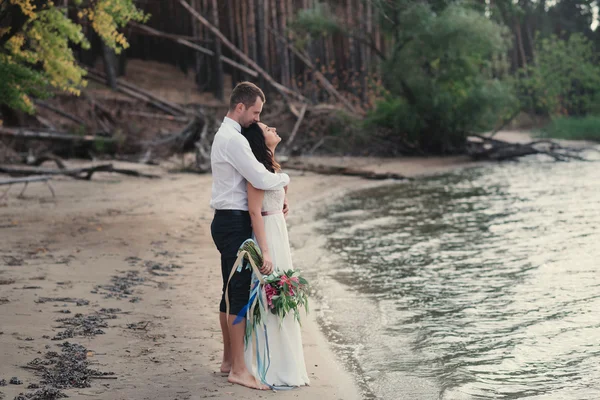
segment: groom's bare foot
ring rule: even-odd
[[[220,368],[220,372],[224,374],[229,374],[231,370],[231,364],[232,363],[223,361]]]
[[[253,376],[247,371],[245,373],[237,375],[232,372],[229,374],[228,381],[231,383],[238,384],[250,388],[260,390],[268,390],[269,387],[261,383]]]

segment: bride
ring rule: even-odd
[[[265,323],[266,329],[260,324],[256,328],[257,341],[246,342],[245,357],[247,366],[256,378],[271,386],[301,386],[310,384],[305,364],[299,323],[294,319],[294,315],[290,312],[281,323],[279,317],[270,312],[264,312],[267,316]],[[274,271],[286,271],[293,268],[286,224],[282,209],[288,187],[269,191],[258,190],[248,183],[248,205],[253,231],[253,238],[260,247],[264,261],[261,271],[267,275]],[[255,156],[270,172],[277,172],[281,169],[274,157],[275,148],[281,140],[275,129],[259,122],[243,129],[242,134],[246,137]],[[264,366],[257,365],[256,354],[263,354],[267,344],[269,359],[262,362],[269,368],[264,375]]]

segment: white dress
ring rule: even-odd
[[[295,319],[293,313],[288,313],[281,325],[277,316],[270,312],[266,312],[266,328],[267,332],[270,361],[266,376],[266,383],[275,386],[300,386],[309,384],[309,379],[306,370],[302,344],[300,325]],[[293,269],[286,222],[282,211],[285,195],[284,188],[279,190],[265,191],[262,210],[273,214],[263,216],[267,243],[275,271],[281,271]],[[245,358],[248,369],[260,380],[254,348],[256,342],[252,340],[246,343]],[[263,355],[265,343],[265,331],[263,326],[257,326],[258,350]],[[305,317],[305,312],[301,310],[301,316]]]

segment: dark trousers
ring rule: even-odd
[[[233,266],[237,257],[237,253],[239,248],[243,242],[252,236],[251,220],[248,212],[226,210],[216,212],[211,225],[211,232],[213,240],[221,255],[221,269],[223,281],[222,296],[219,308],[220,312],[226,312],[225,292],[228,280]],[[229,284],[229,290],[228,294],[230,307],[229,313],[233,315],[237,315],[247,303],[249,299],[250,286],[251,280],[251,270],[244,269],[240,272],[236,272],[233,276]]]

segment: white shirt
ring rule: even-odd
[[[247,189],[247,182],[251,183],[256,189],[269,190],[279,189],[289,184],[290,178],[286,173],[272,173],[261,163],[255,157],[247,140],[241,133],[241,128],[240,124],[226,116],[215,136],[211,151],[212,187],[212,195],[210,206],[217,210],[227,209],[248,210]]]

